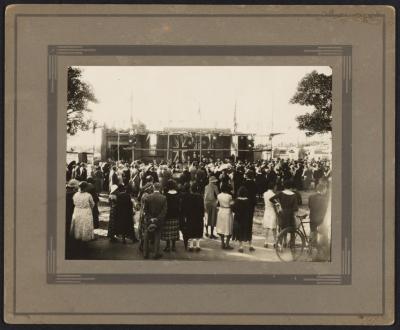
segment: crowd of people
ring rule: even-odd
[[[293,160],[276,159],[251,162],[247,161],[217,160],[204,159],[187,164],[162,161],[149,163],[138,161],[132,163],[108,161],[94,166],[83,163],[72,162],[66,166],[67,193],[66,252],[79,249],[83,243],[94,239],[94,229],[99,227],[99,215],[98,206],[100,193],[107,192],[110,208],[108,227],[108,238],[115,243],[119,236],[125,244],[128,237],[133,243],[140,242],[140,250],[147,251],[152,241],[155,259],[161,258],[160,241],[165,241],[164,252],[175,251],[181,231],[185,249],[190,252],[201,251],[200,241],[204,235],[212,239],[220,238],[222,250],[233,250],[232,241],[238,241],[238,251],[244,253],[244,243],[247,242],[249,253],[255,250],[252,240],[254,214],[257,203],[265,204],[262,225],[265,230],[265,248],[274,247],[278,230],[295,224],[295,215],[302,203],[301,191],[313,191],[308,201],[311,233],[315,236],[319,227],[324,219],[328,204],[328,192],[331,179],[331,166],[328,160],[303,159]],[[133,215],[139,211],[138,233],[135,232]]]

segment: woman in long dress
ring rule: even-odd
[[[216,229],[221,238],[221,249],[233,249],[229,244],[232,235],[233,227],[233,216],[231,208],[232,202],[232,197],[230,193],[230,187],[224,183],[221,187],[221,193],[217,197],[218,202],[219,206],[217,217]]]
[[[126,191],[125,186],[121,185],[118,188],[116,204],[117,219],[116,234],[122,236],[122,240],[125,245],[126,241],[126,237],[130,238],[134,244],[137,241],[134,230],[134,224],[133,219],[134,215],[133,204],[130,195]]]
[[[161,233],[161,239],[166,241],[166,246],[164,250],[165,252],[174,251],[176,250],[175,243],[179,238],[179,228],[180,206],[180,196],[178,193],[175,181],[169,180],[167,184],[166,190],[167,206],[167,212]]]
[[[237,196],[232,206],[232,209],[234,213],[233,232],[232,240],[239,241],[239,252],[243,254],[243,242],[249,242],[249,251],[255,251],[251,244],[252,238],[252,228],[251,209],[252,205],[248,197],[248,190],[243,186],[238,189]]]
[[[94,206],[94,202],[92,197],[86,190],[88,185],[86,181],[82,181],[79,185],[79,191],[74,194],[73,198],[74,206],[74,210],[72,218],[71,227],[70,231],[74,239],[78,241],[86,242],[94,239],[94,233],[93,220],[92,209]]]
[[[116,185],[111,185],[110,190],[109,198],[110,210],[109,216],[108,231],[107,237],[109,238],[111,242],[115,242],[117,241],[115,237],[117,230],[116,225],[117,227],[116,221],[117,223],[117,200],[118,186]]]
[[[277,235],[277,216],[273,204],[270,200],[275,194],[273,190],[273,184],[269,184],[267,191],[263,195],[265,207],[262,225],[265,230],[265,239],[264,248],[268,248],[269,244],[268,241],[271,231],[273,236],[274,241],[273,242],[273,246],[275,246]]]
[[[203,196],[201,194],[201,187],[202,186],[195,182],[191,185],[190,194],[187,194],[185,200],[182,204],[182,212],[184,216],[185,220],[185,233],[186,239],[190,239],[189,244],[189,252],[192,252],[194,249],[194,243],[196,243],[195,251],[198,252],[201,250],[200,245],[200,240],[203,236],[204,218],[205,213]]]

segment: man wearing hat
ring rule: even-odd
[[[211,232],[210,238],[214,239],[218,238],[214,234],[214,227],[216,226],[217,216],[217,198],[219,191],[217,185],[218,181],[215,176],[210,176],[209,181],[205,188],[204,197],[204,203],[207,215],[206,234],[207,238],[209,236],[208,231],[208,227],[210,227],[210,234]]]
[[[149,253],[149,234],[152,234],[154,238],[154,259],[158,259],[162,257],[160,253],[160,243],[161,231],[162,227],[167,211],[167,200],[165,196],[160,193],[161,186],[160,183],[154,183],[154,192],[150,194],[143,198],[144,208],[144,223],[143,248],[145,253],[144,257],[148,259]]]

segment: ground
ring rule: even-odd
[[[257,204],[253,227],[253,245],[256,251],[250,252],[247,245],[245,245],[244,253],[238,252],[238,242],[231,242],[234,250],[221,250],[219,239],[211,239],[204,236],[201,242],[201,251],[197,252],[189,252],[185,251],[182,239],[176,243],[176,252],[162,252],[166,242],[161,241],[162,260],[209,260],[216,261],[220,260],[229,261],[279,261],[275,251],[271,246],[267,248],[264,247],[264,231],[261,225],[263,213],[263,202],[261,201]],[[96,239],[88,243],[86,251],[81,255],[81,259],[110,260],[131,260],[144,259],[139,250],[139,243],[133,244],[129,239],[125,245],[121,241],[115,242],[110,242],[106,236],[108,223],[109,212],[109,208],[107,200],[108,195],[102,194],[100,197],[99,209],[100,213],[100,228],[95,230]],[[301,212],[307,212],[309,192],[302,192],[303,205],[301,207]],[[138,211],[135,216],[135,227],[137,233],[138,215]]]

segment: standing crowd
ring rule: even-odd
[[[108,228],[108,238],[113,242],[118,242],[117,236],[126,244],[126,237],[134,243],[139,241],[145,258],[149,257],[148,252],[152,244],[155,259],[161,258],[160,241],[166,242],[162,250],[166,253],[176,250],[176,243],[182,234],[185,249],[190,252],[201,251],[200,241],[204,235],[212,239],[220,238],[222,250],[233,250],[232,241],[238,241],[238,251],[244,253],[244,243],[247,243],[249,252],[255,251],[252,241],[254,213],[257,203],[264,202],[264,211],[262,226],[265,231],[265,240],[264,247],[274,247],[278,230],[295,225],[295,216],[302,202],[300,191],[313,191],[308,202],[311,234],[315,236],[324,219],[328,204],[328,194],[331,178],[331,169],[330,162],[326,160],[302,159],[297,160],[241,161],[203,159],[202,161],[186,164],[162,161],[146,164],[138,160],[130,164],[123,162],[107,162],[92,166],[82,163],[71,162],[66,168],[67,191],[66,226],[66,254],[76,255],[85,243],[94,239],[94,229],[99,227],[99,215],[98,206],[100,193],[107,192],[110,208]],[[138,233],[135,232],[133,215],[139,211]]]

